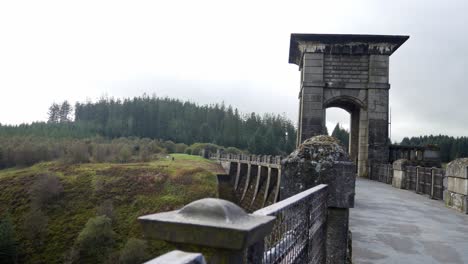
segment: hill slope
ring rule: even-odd
[[[107,163],[93,163],[74,165],[66,165],[56,162],[40,163],[28,168],[0,170],[0,216],[9,215],[13,221],[19,246],[19,263],[63,263],[64,256],[73,246],[78,235],[89,219],[96,216],[97,208],[104,203],[111,204],[112,218],[112,227],[116,234],[113,248],[114,256],[121,249],[129,238],[142,238],[137,216],[176,209],[192,201],[206,197],[218,197],[216,174],[224,172],[216,163],[196,156],[175,154],[156,161],[144,163],[117,164]],[[42,244],[29,237],[25,227],[30,219],[26,219],[32,205],[31,190],[40,177],[53,174],[59,178],[63,191],[55,198],[42,206],[41,211],[47,216],[47,231]],[[169,250],[169,246],[161,242],[149,242],[149,255],[154,256]]]

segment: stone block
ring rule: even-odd
[[[461,158],[453,161],[448,164],[446,170],[446,176],[449,176],[461,178],[468,179],[468,158]]]
[[[411,165],[410,161],[406,159],[401,159],[394,161],[392,165],[393,166],[393,170],[406,171],[406,167]]]
[[[446,206],[457,210],[463,213],[468,214],[468,196],[456,193],[446,190],[444,193],[445,202]]]
[[[407,179],[407,178],[406,172],[407,166],[411,165],[410,161],[406,159],[399,159],[392,163],[393,171],[392,186],[396,188],[403,189],[407,189],[406,183]]]
[[[307,52],[309,53],[304,53],[304,61],[313,60],[322,60],[324,56],[323,55],[322,53],[311,53]]]
[[[322,67],[310,66],[308,67],[304,67],[303,71],[305,75],[306,74],[323,74],[323,69]]]
[[[447,190],[452,192],[464,195],[468,195],[468,179],[459,178],[450,176],[447,176]]]
[[[304,63],[304,67],[309,67],[314,66],[323,67],[323,61],[320,59],[311,59],[309,60],[305,60]]]
[[[369,78],[369,82],[376,83],[388,83],[389,81],[388,77],[384,76],[380,76],[370,75]]]
[[[406,189],[406,173],[405,171],[395,170],[393,171],[392,186],[399,189]]]
[[[323,81],[323,74],[319,73],[320,74],[308,73],[304,73],[303,76],[303,80],[306,82],[314,82]]]
[[[167,253],[149,261],[148,261],[143,264],[166,264],[170,263],[179,264],[206,264],[205,258],[204,258],[202,254],[198,253],[191,253],[177,250],[173,250],[173,251]]]

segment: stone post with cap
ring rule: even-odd
[[[328,199],[328,206],[326,248],[326,264],[344,264],[351,259],[351,238],[349,228],[349,208],[354,208],[355,184],[356,177],[355,168],[355,164],[351,161],[350,157],[338,140],[332,137],[323,135],[319,135],[308,139],[299,145],[297,149],[282,161],[282,168],[283,172],[281,181],[280,198],[282,200],[320,184],[327,184],[329,192]]]
[[[446,169],[447,183],[447,188],[444,192],[444,195],[446,206],[453,208],[463,213],[468,214],[468,158],[461,158],[453,161],[448,164]]]
[[[262,240],[271,232],[275,218],[270,216],[264,216],[250,215],[234,203],[225,200],[212,198],[207,198],[195,201],[178,210],[160,213],[139,217],[139,220],[142,225],[145,238],[163,240],[172,243],[180,250],[195,252],[202,252],[208,263],[243,263],[244,252],[251,245]]]

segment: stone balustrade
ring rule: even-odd
[[[468,158],[461,158],[453,161],[448,164],[446,169],[431,167],[414,166],[412,160],[402,159],[397,160],[391,164],[375,164],[371,166],[370,172],[370,179],[390,184],[394,187],[401,189],[412,190],[419,194],[428,195],[430,199],[444,200],[447,206],[462,212],[468,214]]]

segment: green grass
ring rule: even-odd
[[[27,168],[13,168],[0,171],[0,216],[8,212],[13,218],[20,247],[20,263],[62,263],[63,256],[72,246],[79,233],[89,218],[96,216],[96,207],[109,198],[113,201],[115,219],[113,223],[114,230],[117,234],[117,242],[114,251],[118,251],[130,237],[142,238],[141,230],[136,218],[142,215],[177,209],[190,202],[201,198],[218,196],[216,174],[223,171],[216,163],[197,156],[193,156],[182,154],[174,154],[169,158],[163,157],[159,160],[145,163],[113,164],[109,163],[93,163],[74,165],[67,165],[56,162],[41,163]],[[48,232],[44,244],[40,246],[34,246],[26,237],[22,227],[25,221],[24,217],[30,206],[30,199],[28,191],[34,182],[42,173],[54,173],[59,177],[64,189],[63,193],[57,199],[46,205],[43,211],[49,219],[48,224]],[[152,241],[150,245],[151,255],[155,256],[165,252],[172,247],[162,242]]]

